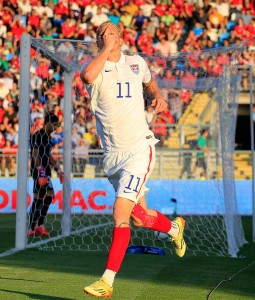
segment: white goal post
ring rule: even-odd
[[[72,133],[74,109],[72,99],[74,93],[73,82],[75,73],[79,71],[83,57],[92,57],[96,52],[95,45],[85,45],[82,41],[36,39],[28,35],[23,35],[21,41],[21,53],[19,131],[18,173],[17,194],[16,233],[16,250],[20,250],[30,247],[39,246],[43,249],[55,248],[90,251],[107,249],[110,243],[110,234],[112,223],[109,204],[105,214],[93,214],[89,211],[73,210],[70,204],[73,190],[77,188],[76,184],[85,188],[89,185],[85,176],[78,180],[73,177],[72,142]],[[179,156],[188,144],[201,129],[208,128],[212,137],[214,144],[211,151],[208,155],[208,165],[213,170],[214,178],[205,181],[191,180],[168,180],[164,172],[158,171],[165,185],[159,187],[160,194],[163,188],[167,194],[171,192],[173,198],[177,197],[178,205],[177,212],[188,216],[187,241],[189,253],[196,255],[202,253],[206,255],[236,256],[240,248],[245,242],[241,219],[238,210],[233,169],[233,157],[237,107],[238,87],[240,77],[235,68],[236,60],[245,47],[244,43],[227,48],[221,48],[208,51],[178,54],[168,60],[161,57],[144,57],[153,66],[154,60],[163,61],[166,70],[173,72],[175,64],[180,75],[193,66],[195,81],[191,78],[184,79],[179,75],[172,81],[167,81],[163,78],[157,77],[159,87],[168,95],[174,92],[178,95],[182,90],[190,90],[193,95],[192,105],[201,100],[205,101],[203,117],[204,122],[194,129],[195,125],[188,123],[181,123],[180,118],[177,126],[171,130],[169,140],[176,135],[180,136],[180,140],[184,139],[180,145],[181,151],[171,150],[158,149],[157,154],[159,168],[165,169],[169,155],[177,161],[184,163],[184,158]],[[63,206],[60,214],[50,214],[47,221],[51,230],[50,238],[27,238],[28,210],[27,204],[28,186],[33,184],[28,174],[30,127],[30,72],[32,63],[30,53],[32,46],[37,52],[36,58],[43,57],[47,58],[53,68],[61,69],[64,75],[64,95],[62,101],[64,116],[63,133],[64,137],[63,156],[62,162],[65,175],[65,180],[63,186]],[[150,245],[163,247],[167,251],[169,247],[166,241],[156,241],[154,234],[147,230],[139,229],[133,232],[131,243],[135,245]],[[215,197],[215,210],[210,211],[206,209],[206,192],[204,196],[198,191],[197,198],[197,207],[201,208],[197,214],[188,202],[196,201],[188,198],[189,188],[196,190],[199,185],[205,191],[208,187]],[[209,72],[204,65],[212,60],[216,60],[220,56],[229,58],[229,63],[223,65],[221,73]],[[96,182],[102,184],[109,195],[112,195],[106,179]],[[198,151],[192,152],[192,163],[194,164]],[[72,48],[71,54],[62,50],[64,46]],[[187,133],[185,126],[192,130]],[[170,208],[167,214],[173,213]],[[185,113],[191,108],[187,107]],[[106,235],[106,240],[101,236]]]

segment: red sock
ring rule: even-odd
[[[118,272],[125,255],[130,239],[131,232],[130,227],[115,227],[113,230],[112,243],[109,252],[107,261],[106,268],[115,272]]]
[[[155,210],[157,214],[157,216],[148,215],[145,209],[139,204],[137,204],[132,211],[132,215],[142,221],[144,227],[147,228],[148,228],[162,232],[168,233],[170,231],[171,227],[171,221],[165,216],[158,211]]]
[[[171,228],[171,221],[165,216],[158,211],[155,212],[157,212],[157,216],[155,221],[151,228],[151,229],[166,233],[168,233]]]

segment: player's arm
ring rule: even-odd
[[[44,169],[41,165],[41,161],[39,153],[39,149],[37,147],[33,147],[32,150],[32,158],[34,162],[35,167],[37,170],[37,176],[38,184],[42,186],[45,186],[48,182],[48,176],[46,174]]]
[[[155,79],[152,78],[148,83],[143,83],[143,86],[145,94],[152,103],[151,106],[155,107],[156,111],[156,113],[160,113],[164,111],[166,109],[167,105],[167,104],[163,97],[155,80]]]
[[[52,157],[54,156],[50,156],[50,158],[49,162],[52,167],[55,168],[56,165],[58,165],[58,161],[54,158]]]
[[[80,77],[83,82],[87,84],[92,84],[103,69],[104,65],[110,54],[110,53],[114,46],[115,40],[111,35],[107,34],[107,27],[98,38],[97,42],[101,50],[97,56],[93,59],[87,63],[82,68],[81,72]]]
[[[54,169],[56,171],[60,181],[60,183],[64,183],[64,174],[60,166],[59,165],[58,161],[56,160],[51,156],[50,157],[49,164],[50,162],[50,164]]]
[[[41,144],[41,136],[37,133],[33,135],[31,139],[31,145],[30,143],[31,149],[31,157],[34,163],[34,165],[37,169],[42,166],[40,165],[42,164],[41,157],[39,152],[39,148]]]
[[[105,48],[93,59],[82,68],[80,75],[81,80],[86,84],[92,84],[95,80],[102,70],[108,57],[110,52],[109,48]]]
[[[37,147],[33,147],[32,150],[32,156],[34,163],[37,168],[41,166],[41,162],[39,154],[39,149]]]

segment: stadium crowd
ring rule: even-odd
[[[170,85],[177,80],[186,81],[189,88],[203,72],[212,76],[217,76],[221,74],[225,64],[229,64],[231,59],[226,53],[201,58],[200,54],[202,50],[211,49],[240,43],[245,39],[251,39],[255,33],[255,9],[253,1],[237,0],[218,0],[214,1],[204,0],[193,1],[180,0],[61,0],[0,0],[0,132],[1,172],[4,177],[7,168],[10,176],[15,174],[15,157],[18,145],[19,77],[20,61],[19,54],[21,34],[27,33],[36,38],[81,40],[90,43],[95,43],[97,27],[108,19],[121,28],[125,42],[122,50],[133,53],[142,52],[149,57],[153,55],[158,58],[150,61],[149,66],[153,75],[161,81],[162,87]],[[43,118],[46,111],[54,112],[63,124],[63,106],[64,84],[63,75],[60,69],[52,67],[50,60],[45,57],[37,56],[36,50],[31,49],[31,55],[35,62],[30,68],[31,80],[31,134],[43,127]],[[95,119],[90,110],[88,95],[77,72],[72,83],[76,92],[73,98],[73,132],[72,143],[75,155],[75,165],[86,164],[88,157],[88,148],[98,148],[98,142],[95,130]],[[156,135],[161,139],[162,145],[169,133],[167,125],[176,123],[192,99],[192,90],[184,85],[181,89],[171,88],[163,88],[169,105],[168,109],[161,115],[155,115],[151,108],[147,107],[145,113],[147,121]],[[238,59],[238,65],[254,65],[255,55],[255,42],[249,41],[247,50]],[[63,147],[63,130],[61,126],[52,137],[54,145],[54,154],[59,155]],[[185,65],[176,64],[176,60],[171,60],[176,52],[193,53],[189,58],[189,63]],[[244,89],[248,89],[249,85],[248,76],[243,76],[242,84]],[[81,173],[85,170],[81,166]],[[68,47],[68,43],[62,47]]]

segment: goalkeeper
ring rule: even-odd
[[[54,191],[51,180],[51,168],[52,166],[57,173],[61,183],[64,183],[64,174],[55,159],[51,155],[52,144],[51,139],[51,133],[54,132],[59,125],[59,120],[57,116],[52,114],[46,114],[44,121],[44,127],[31,136],[31,174],[34,180],[33,193],[33,201],[30,212],[29,219],[29,227],[28,236],[50,236],[44,225],[44,221],[51,203],[54,197]]]
[[[114,277],[119,270],[127,249],[130,239],[130,218],[133,218],[134,225],[141,226],[169,234],[173,242],[176,254],[181,257],[185,254],[186,246],[183,236],[185,220],[179,217],[172,222],[158,211],[147,208],[146,204],[145,195],[148,191],[145,185],[153,169],[155,161],[155,145],[158,141],[148,127],[145,117],[143,91],[151,101],[156,113],[162,113],[168,105],[162,97],[158,87],[150,72],[144,59],[138,55],[129,56],[122,54],[120,50],[123,43],[122,33],[118,27],[108,21],[99,26],[97,33],[97,44],[100,51],[96,57],[82,65],[81,78],[85,83],[91,98],[91,108],[96,117],[97,131],[104,149],[104,159],[103,164],[105,172],[116,193],[116,197],[113,210],[115,225],[113,229],[112,241],[106,265],[106,270],[98,281],[84,288],[85,292],[93,296],[107,298],[112,296]]]

